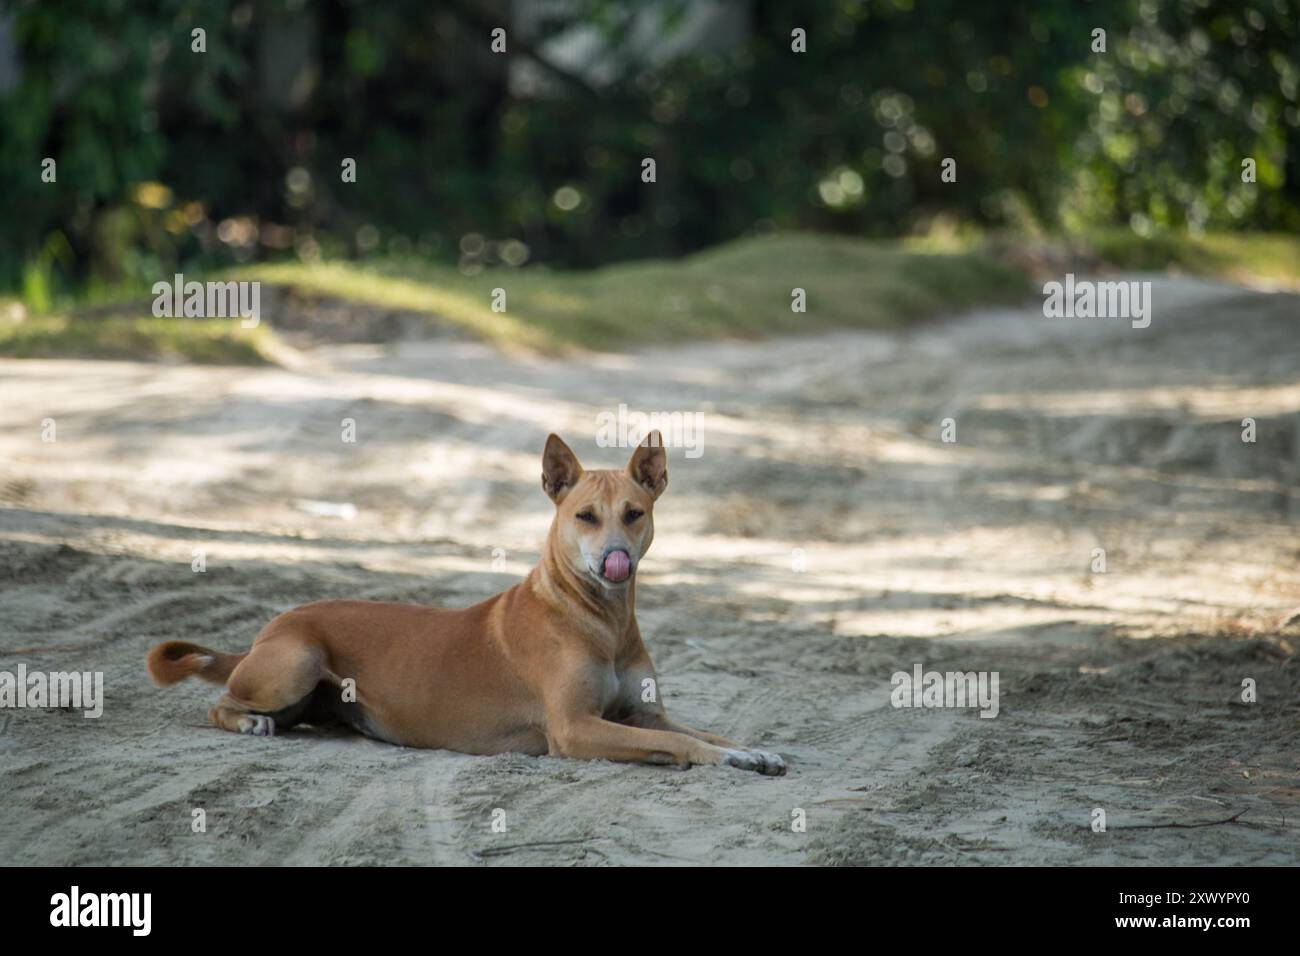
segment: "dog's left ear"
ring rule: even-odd
[[[583,475],[583,470],[572,450],[553,432],[548,438],[543,455],[542,486],[547,495],[558,505]]]
[[[652,498],[656,500],[667,486],[667,457],[660,432],[656,430],[649,433],[643,442],[634,452],[627,466],[628,474],[651,494]]]

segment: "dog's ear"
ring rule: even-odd
[[[547,495],[558,505],[583,474],[583,469],[574,453],[556,434],[552,433],[548,437],[543,456],[542,486]]]
[[[656,430],[649,433],[643,442],[634,452],[627,466],[628,474],[651,494],[652,498],[656,500],[667,486],[667,457],[660,431]]]

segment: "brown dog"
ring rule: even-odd
[[[222,654],[185,642],[167,642],[150,649],[145,665],[156,684],[170,685],[193,675],[226,686],[226,693],[208,713],[213,724],[234,732],[265,736],[298,723],[343,723],[373,738],[404,745],[481,754],[508,752],[678,765],[722,764],[775,776],[786,772],[782,758],[670,721],[659,698],[654,668],[640,636],[634,612],[635,571],[653,539],[652,508],[668,482],[666,456],[659,433],[654,431],[633,454],[625,471],[584,471],[570,448],[552,433],[543,455],[542,487],[558,507],[539,563],[519,585],[462,611],[371,601],[321,601],[280,614],[263,629],[245,655]]]

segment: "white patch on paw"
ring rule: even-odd
[[[784,775],[786,771],[786,766],[782,757],[774,753],[762,751],[752,751],[751,753],[762,761],[763,766],[760,772],[766,775]]]
[[[729,765],[739,769],[757,772],[764,775],[785,775],[786,769],[783,759],[777,754],[761,751],[749,751],[723,748],[724,761]]]
[[[273,718],[263,715],[247,715],[240,718],[239,723],[239,733],[257,736],[273,736],[275,732],[275,722]]]

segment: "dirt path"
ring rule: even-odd
[[[517,360],[460,340],[321,348],[297,371],[64,361],[0,361],[0,670],[103,670],[108,703],[99,721],[64,711],[0,710],[0,859],[13,863],[1055,863],[1300,863],[1300,666],[1291,651],[1300,633],[1300,298],[1159,279],[1151,328],[1098,320],[1045,320],[1035,308],[987,313],[901,335],[858,334],[569,361]],[[466,605],[512,583],[534,562],[551,508],[538,488],[539,448],[554,429],[592,463],[621,463],[627,451],[596,448],[596,415],[623,402],[634,410],[704,412],[703,455],[674,454],[638,609],[671,712],[684,720],[786,755],[792,771],[779,780],[710,767],[684,771],[510,756],[475,758],[308,731],[268,740],[237,738],[204,725],[213,687],[152,688],[140,665],[147,646],[174,637],[240,650],[278,610],[330,595]],[[890,707],[892,673],[925,669],[999,672],[1000,713]],[[352,520],[309,513],[299,499],[352,504]],[[938,440],[943,417],[956,420],[956,443]],[[1241,702],[1242,679],[1256,681],[1258,703]],[[190,831],[195,807],[207,810],[207,833]],[[1257,442],[1240,441],[1245,416],[1256,419]],[[1091,831],[1094,807],[1107,811],[1107,833]],[[340,441],[342,419],[356,421],[357,442]],[[1092,572],[1095,548],[1105,549],[1106,574]],[[806,811],[807,832],[791,831],[794,810]],[[57,441],[40,441],[45,418],[54,419]],[[192,572],[194,548],[205,551],[206,572]],[[496,808],[505,811],[506,833],[491,829]]]

